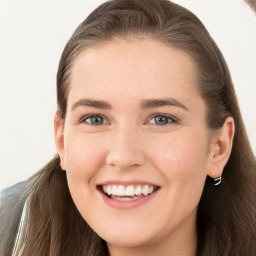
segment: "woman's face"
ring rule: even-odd
[[[94,48],[86,49],[80,56],[73,67],[67,105],[67,111],[63,133],[59,126],[59,134],[58,150],[61,157],[62,167],[66,170],[69,188],[74,202],[82,216],[95,231],[108,243],[109,247],[140,247],[161,244],[182,243],[187,237],[196,237],[195,225],[197,208],[208,172],[211,168],[211,136],[206,124],[206,104],[197,91],[196,67],[186,53],[156,41],[147,39],[127,41],[116,40]]]

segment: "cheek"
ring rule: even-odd
[[[92,192],[95,190],[93,180],[93,178],[102,167],[105,162],[104,159],[104,153],[98,143],[94,138],[90,139],[86,137],[80,133],[67,133],[65,137],[64,146],[65,150],[64,159],[67,177],[68,185],[71,195],[75,204],[81,215],[85,217],[91,214],[91,210],[90,209],[94,207],[94,199],[95,194]],[[88,208],[84,202],[90,202],[90,207]]]
[[[69,134],[64,138],[66,138],[64,146],[65,150],[64,158],[66,170],[73,175],[79,175],[86,176],[90,177],[93,173],[95,169],[99,168],[104,162],[103,152],[100,150],[101,148],[98,140],[93,139],[83,138],[84,136],[80,134]]]
[[[163,148],[162,152],[158,151],[158,167],[166,179],[166,186],[171,210],[175,208],[178,209],[176,219],[180,218],[179,214],[182,212],[185,214],[192,211],[197,206],[201,196],[207,174],[206,166],[207,168],[207,140],[205,140],[200,136],[186,136],[184,134],[178,138],[171,140],[171,143],[166,143]]]
[[[92,196],[91,192],[93,187],[93,179],[97,173],[101,169],[105,162],[104,153],[97,140],[87,138],[85,139],[83,134],[76,134],[72,133],[66,135],[66,140],[64,145],[65,151],[64,159],[67,176],[68,185],[73,199],[78,207],[79,208],[80,202],[83,202],[88,199],[88,197]]]
[[[192,182],[198,176],[202,177],[202,180],[204,180],[206,176],[206,170],[208,158],[207,157],[207,140],[201,136],[197,136],[189,134],[182,134],[182,135],[167,139],[154,147],[154,155],[155,159],[158,159],[157,163],[164,174],[166,176],[180,182],[185,183]]]

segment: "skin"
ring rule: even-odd
[[[196,66],[186,53],[170,46],[150,39],[138,40],[115,40],[93,48],[86,49],[76,61],[73,68],[68,98],[66,120],[61,120],[58,112],[55,117],[55,136],[57,149],[61,159],[61,166],[67,173],[68,184],[73,200],[81,214],[88,223],[107,243],[111,255],[195,255],[197,241],[196,232],[196,218],[197,208],[207,175],[214,177],[220,176],[230,154],[234,129],[233,118],[227,118],[223,128],[214,132],[207,128],[206,119],[206,104],[197,91]],[[96,186],[109,180],[113,180],[133,182],[139,180],[158,185],[160,188],[156,196],[144,205],[131,209],[115,209],[105,204]],[[176,105],[148,106],[140,105],[145,100],[170,98],[182,104],[186,108]],[[103,100],[111,105],[111,109],[98,108],[77,103],[80,99]],[[90,118],[84,118],[92,114],[100,115],[103,124],[93,125]],[[160,125],[155,117],[164,114],[169,123]]]

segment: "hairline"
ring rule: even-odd
[[[64,96],[66,101],[66,112],[67,112],[68,99],[68,95],[69,95],[73,71],[76,64],[82,56],[85,51],[89,49],[97,49],[105,46],[105,45],[114,41],[128,41],[147,40],[151,40],[159,43],[173,48],[181,51],[186,54],[189,59],[195,67],[195,74],[196,88],[195,88],[197,92],[204,101],[206,105],[206,115],[209,110],[205,99],[201,93],[199,87],[200,82],[199,75],[199,65],[195,57],[189,49],[185,49],[185,47],[179,47],[162,36],[160,36],[156,33],[151,33],[147,32],[143,33],[134,32],[130,32],[122,35],[110,36],[104,40],[100,39],[88,40],[84,40],[86,43],[80,45],[77,53],[73,55],[70,63],[68,75],[67,79],[65,83],[67,87],[65,88],[65,92]],[[65,114],[63,119],[63,123],[65,123],[65,119],[66,113]]]

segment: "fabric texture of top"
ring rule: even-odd
[[[27,220],[29,207],[29,200],[28,193],[29,195],[29,190],[27,186],[27,182],[21,182],[13,186],[0,191],[0,256],[17,256],[21,255],[25,242],[26,236],[26,232],[28,224]]]

